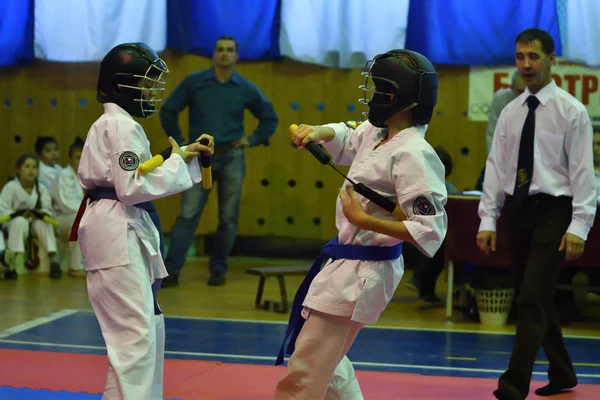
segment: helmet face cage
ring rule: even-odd
[[[399,89],[398,85],[394,81],[384,78],[374,77],[369,73],[362,72],[366,82],[358,87],[363,91],[363,97],[357,99],[359,103],[363,104],[364,110],[361,115],[367,116],[369,107],[374,107],[385,108],[393,105]]]
[[[362,113],[363,116],[368,117],[370,108],[375,108],[383,112],[391,109],[400,105],[398,102],[403,102],[399,85],[393,80],[383,77],[373,76],[371,72],[373,66],[376,62],[388,57],[387,54],[378,56],[373,59],[368,61],[363,69],[361,75],[365,77],[365,84],[358,86],[363,92],[363,97],[358,99],[359,103],[363,104],[364,111]],[[417,106],[421,100],[420,97],[420,90],[417,90],[417,102],[412,102],[395,112],[402,112],[407,111]],[[421,70],[416,70],[420,73],[419,82],[419,89],[421,86],[421,78],[428,73]]]
[[[371,73],[371,69],[377,60],[377,58],[367,62],[361,74],[361,75],[365,77],[365,83],[358,88],[363,91],[363,97],[359,98],[358,102],[362,104],[364,109],[362,113],[363,116],[368,117],[368,112],[370,107],[382,108],[384,109],[393,106],[400,90],[398,84],[393,80],[381,77],[373,76]],[[414,107],[418,104],[414,103],[399,111],[405,111]]]
[[[133,101],[139,103],[140,110],[143,117],[149,117],[155,114],[158,110],[157,103],[162,102],[162,98],[165,90],[166,82],[163,76],[169,73],[166,63],[158,57],[148,68],[143,76],[136,74],[131,75],[137,82],[137,86],[125,84],[117,83],[117,88],[120,89],[122,88],[137,91],[139,91],[139,95],[132,98]]]

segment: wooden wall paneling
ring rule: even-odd
[[[329,122],[362,121],[367,118],[361,114],[364,110],[362,104],[358,103],[358,99],[362,96],[362,92],[358,87],[364,81],[360,74],[361,69],[352,69],[350,70],[333,70],[334,74],[331,78],[329,88],[330,97],[335,101],[335,105],[331,114]],[[322,166],[323,172],[323,186],[320,192],[320,212],[321,216],[322,230],[320,239],[325,240],[329,240],[338,233],[335,223],[336,206],[338,195],[338,191],[344,182],[344,178],[328,166]],[[346,175],[348,173],[349,167],[336,165],[336,168]]]
[[[14,163],[16,158],[14,137],[17,133],[17,129],[15,125],[15,112],[17,105],[15,101],[14,94],[17,86],[19,70],[16,66],[11,68],[0,68],[0,146],[3,156],[0,161],[0,187],[6,183],[9,177],[14,174]]]
[[[456,102],[458,107],[457,114],[457,133],[456,137],[457,147],[455,150],[456,154],[453,158],[454,166],[452,174],[449,178],[456,186],[460,190],[473,190],[487,159],[485,136],[487,123],[470,121],[468,117],[468,92],[469,78],[468,69],[464,68],[463,72],[458,75],[457,84]]]
[[[435,108],[431,123],[429,125],[425,138],[434,147],[441,146],[449,152],[454,162],[456,162],[458,156],[460,147],[458,143],[457,137],[460,133],[457,128],[458,124],[459,107],[457,103],[456,94],[458,90],[458,79],[462,69],[454,67],[447,67],[436,66],[439,76],[438,104]]]
[[[73,111],[76,119],[71,131],[64,132],[67,140],[67,148],[73,141],[76,136],[86,137],[93,123],[103,114],[104,110],[103,105],[96,100],[97,90],[96,92],[99,69],[99,63],[74,63],[72,71],[72,75],[67,80],[69,91],[74,92],[74,98]]]
[[[37,124],[37,121],[28,120],[28,107],[26,101],[28,96],[29,88],[28,80],[29,70],[33,68],[32,66],[27,66],[18,69],[18,71],[10,82],[11,110],[10,116],[11,120],[10,127],[12,132],[9,150],[10,158],[9,170],[3,175],[13,177],[15,176],[15,161],[21,154],[28,153],[34,153],[35,132],[31,132]]]
[[[78,116],[78,105],[77,94],[78,82],[75,78],[78,70],[78,63],[59,63],[62,72],[60,89],[58,89],[56,94],[58,103],[56,109],[62,117],[63,121],[61,125],[62,135],[65,139],[77,136],[77,132],[76,128]],[[62,142],[61,151],[61,160],[63,165],[67,163],[68,153],[69,139],[66,144]],[[79,135],[85,142],[89,128]]]
[[[39,136],[51,136],[57,139],[60,156],[60,162],[61,166],[66,165],[68,157],[68,149],[69,143],[67,138],[65,138],[63,125],[66,122],[63,114],[64,103],[60,99],[63,90],[65,73],[62,63],[56,63],[40,62],[35,75],[32,79],[35,81],[36,87],[32,94],[34,105],[38,110],[39,116],[39,121],[34,122],[40,124]]]
[[[270,204],[268,192],[271,186],[261,186],[261,181],[268,178],[271,165],[271,151],[272,143],[268,146],[262,145],[245,149],[245,164],[246,172],[242,192],[242,198],[240,206],[240,218],[238,231],[240,235],[266,235],[269,231],[264,211],[269,209]],[[255,84],[267,99],[274,103],[274,93],[276,89],[272,77],[274,62],[254,62],[244,64],[244,70],[240,71],[245,77]],[[246,109],[244,117],[244,128],[247,138],[258,128],[258,120]],[[279,124],[272,138],[280,133],[283,127]]]
[[[286,59],[274,64],[272,94],[272,100],[279,119],[277,133],[272,137],[271,154],[271,161],[269,166],[268,191],[270,209],[266,210],[269,227],[269,234],[276,236],[291,237],[303,236],[298,223],[303,217],[304,211],[301,204],[304,199],[302,176],[300,172],[301,166],[301,159],[307,155],[293,146],[289,128],[291,124],[299,124],[304,122],[304,114],[310,106],[307,100],[304,75],[312,70],[301,64]],[[288,184],[293,179],[293,185]]]

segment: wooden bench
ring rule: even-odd
[[[280,313],[287,313],[289,306],[284,277],[294,275],[300,275],[304,276],[309,272],[311,265],[306,266],[291,266],[289,267],[283,266],[251,268],[246,269],[246,273],[259,276],[260,279],[256,296],[255,303],[256,308],[264,310],[269,310],[272,304],[273,311]],[[263,292],[266,279],[273,276],[278,279],[281,299],[280,302],[269,300],[262,301]]]

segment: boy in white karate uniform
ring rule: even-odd
[[[60,278],[60,268],[55,258],[56,254],[56,240],[53,226],[42,219],[44,215],[52,217],[51,199],[47,189],[37,182],[39,161],[33,154],[23,154],[16,160],[17,177],[6,184],[0,193],[0,216],[12,216],[9,221],[3,223],[3,229],[8,231],[7,251],[8,255],[8,270],[5,274],[5,279],[16,279],[18,274],[25,274],[25,259],[26,241],[33,234],[38,240],[39,245],[51,260],[50,271],[50,278]]]
[[[41,136],[36,139],[35,146],[35,151],[39,161],[38,181],[44,187],[49,190],[57,176],[58,176],[62,169],[60,165],[60,155],[57,140],[51,136]]]
[[[390,301],[403,275],[402,242],[409,241],[431,258],[441,245],[447,231],[447,218],[444,210],[447,194],[444,182],[444,167],[434,149],[423,139],[437,99],[437,73],[429,61],[420,54],[405,50],[392,50],[369,61],[363,73],[368,81],[362,88],[366,96],[360,101],[368,106],[368,121],[357,126],[341,123],[318,126],[300,125],[293,134],[293,142],[302,148],[311,141],[323,144],[336,164],[350,165],[348,176],[352,181],[363,184],[398,205],[405,216],[401,220],[355,192],[345,180],[336,204],[336,222],[339,232],[338,237],[325,247],[296,295],[286,337],[292,335],[288,353],[292,353],[286,374],[277,385],[274,400],[364,399],[352,366],[346,355],[363,326],[374,323]],[[283,362],[283,347],[277,363]]]
[[[50,190],[54,210],[56,219],[60,224],[56,230],[57,237],[68,245],[68,275],[75,277],[86,277],[85,273],[81,251],[78,242],[68,242],[69,235],[78,210],[84,196],[84,192],[77,178],[77,172],[81,156],[84,143],[80,138],[76,138],[75,142],[69,147],[69,163],[60,172],[53,181]]]
[[[167,276],[162,256],[162,234],[156,211],[150,201],[186,190],[202,180],[197,157],[200,153],[212,154],[213,140],[208,134],[200,137],[209,139],[209,146],[194,143],[181,149],[171,137],[172,153],[163,164],[143,175],[138,170],[139,165],[151,158],[150,145],[142,126],[133,119],[149,117],[157,111],[157,103],[165,82],[164,77],[168,70],[166,65],[151,48],[142,43],[127,43],[116,46],[101,61],[96,97],[104,106],[104,113],[91,127],[84,146],[78,171],[78,179],[86,193],[74,224],[70,240],[79,239],[86,271],[89,299],[98,321],[106,344],[109,364],[103,400],[154,400],[163,399],[164,319],[156,300],[156,293],[162,279]]]

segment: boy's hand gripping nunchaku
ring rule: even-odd
[[[172,151],[172,147],[168,147],[142,164],[138,168],[138,172],[143,175],[153,170],[162,164],[167,159],[170,157]],[[212,189],[211,159],[209,155],[202,153],[199,155],[202,174],[202,184],[205,189]],[[203,138],[198,140],[201,145],[208,146],[210,142],[208,138]],[[195,142],[192,142],[181,145],[182,146],[187,146]]]
[[[357,183],[353,181],[335,167],[331,162],[331,158],[318,144],[313,141],[311,141],[304,145],[304,146],[321,164],[330,166],[345,179],[351,183],[355,191],[401,220],[406,220],[407,218],[399,206],[368,187],[362,183]],[[299,127],[295,124],[292,124],[289,129],[292,134]]]

